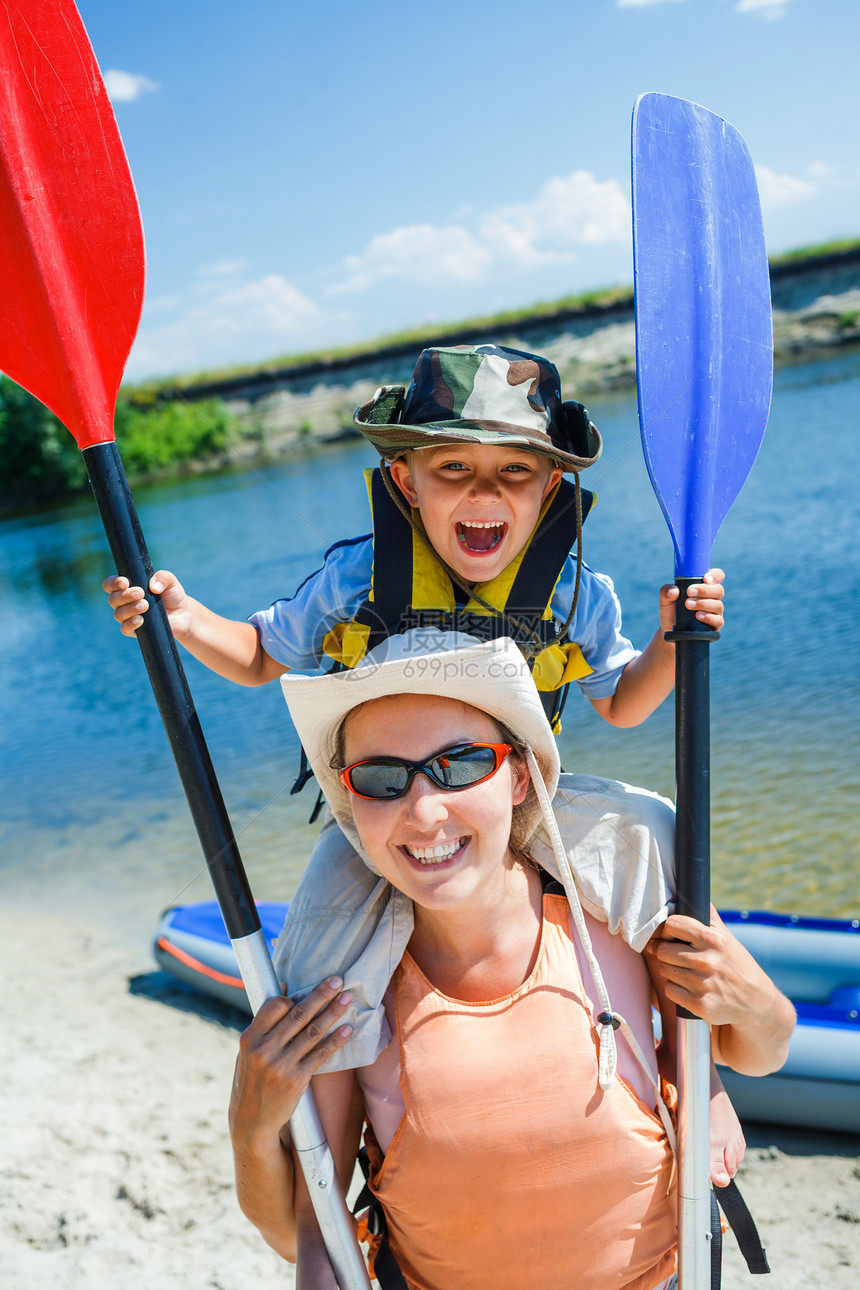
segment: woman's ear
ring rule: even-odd
[[[523,803],[527,795],[530,781],[530,775],[525,762],[520,756],[514,754],[510,759],[510,764],[512,768],[514,779],[513,788],[512,805],[517,806]]]
[[[403,457],[394,460],[389,466],[391,477],[405,498],[410,507],[418,507],[418,494],[415,488],[407,458]]]

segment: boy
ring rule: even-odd
[[[390,462],[390,479],[413,511],[412,557],[434,554],[428,568],[413,569],[413,600],[402,605],[405,626],[428,625],[434,614],[478,634],[555,637],[533,621],[564,623],[570,614],[576,579],[575,561],[567,554],[553,580],[550,603],[522,606],[522,592],[515,613],[480,594],[494,580],[499,597],[509,596],[512,569],[540,542],[542,557],[551,540],[536,522],[565,470],[577,474],[600,457],[601,439],[581,404],[561,403],[558,372],[546,359],[491,345],[427,350],[420,356],[408,394],[399,387],[384,387],[355,413],[355,424]],[[383,617],[378,606],[386,587],[372,586],[375,558],[392,556],[366,536],[332,546],[322,569],[304,581],[295,596],[241,622],[224,619],[189,597],[172,574],[160,570],[151,580],[151,590],[161,594],[175,637],[198,659],[223,676],[245,685],[262,685],[292,668],[317,669],[324,653],[350,666],[366,651],[360,638],[391,624],[364,620]],[[670,694],[674,683],[674,647],[662,637],[673,624],[676,587],[660,590],[660,626],[644,652],[638,653],[620,633],[620,611],[609,579],[582,566],[578,602],[567,635],[579,648],[564,650],[563,676],[536,677],[539,690],[575,679],[600,715],[616,726],[637,726]],[[108,578],[103,585],[124,635],[134,635],[148,606],[141,588],[129,588],[125,578]],[[718,630],[722,625],[723,571],[713,570],[687,594],[698,619]],[[572,505],[563,505],[543,528],[578,528],[571,520]],[[421,553],[418,517],[428,544]],[[441,594],[449,599],[444,607],[429,603]],[[583,511],[587,513],[591,495],[584,494]],[[453,572],[452,589],[441,586]]]
[[[410,627],[434,625],[480,636],[512,636],[534,662],[533,675],[556,727],[562,698],[573,679],[603,718],[620,727],[638,725],[669,695],[674,683],[674,646],[662,637],[673,624],[677,588],[660,588],[658,630],[642,654],[621,634],[620,609],[609,579],[581,563],[581,520],[592,500],[578,489],[578,473],[599,458],[601,439],[581,404],[562,402],[558,371],[544,358],[488,344],[424,350],[409,388],[384,387],[355,413],[355,424],[389,463],[370,483],[375,533],[331,547],[322,569],[305,581],[294,596],[240,623],[222,618],[187,595],[172,573],[156,572],[149,587],[161,596],[175,636],[200,661],[237,684],[261,685],[291,669],[316,670],[325,655],[350,668],[382,639]],[[411,912],[395,899],[329,818],[300,882],[274,960],[292,998],[303,998],[324,976],[341,971],[354,998],[353,1036],[338,1065],[370,1064],[390,1040],[380,1001],[411,933]],[[108,578],[103,585],[124,635],[134,635],[148,606],[141,588],[130,588],[124,578]],[[723,571],[712,570],[688,594],[687,606],[714,630],[722,628]],[[667,912],[656,904],[613,926],[639,949]],[[596,799],[584,805],[596,819],[607,807]],[[301,981],[289,973],[292,958],[304,964]],[[576,490],[562,480],[563,473],[573,471]]]

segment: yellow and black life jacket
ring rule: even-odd
[[[366,653],[385,639],[414,627],[435,627],[447,631],[459,631],[486,640],[508,635],[529,654],[536,651],[532,664],[534,678],[551,722],[556,729],[566,685],[592,672],[575,641],[557,641],[550,604],[566,558],[576,542],[575,486],[563,478],[544,501],[535,529],[520,555],[489,582],[476,584],[473,597],[466,600],[428,544],[395,504],[378,468],[365,472],[373,519],[373,567],[371,591],[351,621],[336,625],[325,637],[323,651],[344,668],[354,668]],[[595,499],[592,493],[580,490],[583,521]],[[418,511],[412,510],[413,523],[419,524]]]

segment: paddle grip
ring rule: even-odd
[[[709,643],[720,636],[695,618],[695,610],[688,610],[684,604],[687,588],[701,578],[678,578],[679,598],[676,604],[676,629],[665,637],[675,642],[675,725],[676,811],[675,855],[676,869],[676,912],[692,917],[708,926],[710,919],[710,734]],[[679,1008],[678,1017],[692,1018],[694,1014]]]
[[[260,922],[176,644],[161,599],[148,589],[153,568],[116,442],[110,441],[81,450],[118,574],[129,579],[130,585],[143,587],[150,606],[136,635],[200,841],[230,939],[247,936],[260,929]]]
[[[675,627],[664,634],[664,639],[673,642],[688,639],[699,639],[705,637],[710,641],[719,640],[721,634],[696,618],[696,609],[687,609],[686,604],[687,593],[690,586],[702,583],[702,577],[675,577],[675,585],[679,590],[679,596],[675,604]]]

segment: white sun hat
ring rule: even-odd
[[[462,633],[443,632],[436,628],[416,628],[385,640],[351,670],[311,678],[289,673],[280,678],[283,692],[300,740],[319,784],[339,824],[354,841],[349,795],[331,764],[340,725],[351,710],[371,700],[393,695],[418,694],[457,700],[482,710],[500,722],[535,753],[549,800],[554,795],[561,767],[557,746],[527,662],[514,642],[509,637],[483,642]],[[537,802],[529,822],[533,831],[542,817]]]

